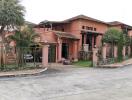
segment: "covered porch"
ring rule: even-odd
[[[79,40],[78,42],[79,39],[77,37],[70,33],[64,32],[55,32],[55,33],[57,37],[57,61],[59,62],[63,60],[64,59],[74,60],[78,60],[78,50],[79,46],[78,48]]]
[[[94,32],[90,31],[83,30],[81,31],[82,39],[82,43],[81,41],[82,45],[81,43],[82,47],[82,50],[85,51],[92,51],[93,49],[93,48],[102,46],[101,45],[101,40],[103,33]]]

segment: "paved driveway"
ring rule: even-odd
[[[128,66],[123,68],[109,69],[89,68],[72,68],[67,66],[67,68],[62,68],[50,69],[42,74],[41,75],[24,77],[8,78],[1,78],[0,81],[0,100],[132,100],[132,66]]]

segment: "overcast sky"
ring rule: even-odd
[[[38,23],[41,21],[46,20],[50,20],[55,21],[64,20],[74,16],[82,14],[90,17],[98,19],[104,21],[108,22],[113,21],[120,21],[130,25],[132,25],[132,0],[22,0],[22,5],[25,6],[26,10],[25,19],[28,21],[35,22],[33,23]]]

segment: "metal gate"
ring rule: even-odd
[[[3,49],[3,46],[0,50],[0,70],[8,71],[9,70],[24,69],[29,69],[38,67],[42,65],[42,55],[41,51],[42,53],[42,48],[40,47],[25,47],[21,48],[9,47],[4,47]]]

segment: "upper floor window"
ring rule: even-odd
[[[98,29],[94,28],[94,32],[95,31]]]
[[[92,31],[96,31],[97,29],[95,27],[83,26],[82,25],[82,29],[84,29]]]
[[[63,33],[64,32],[64,28],[62,28]]]
[[[85,29],[85,26],[82,26],[82,29]]]

